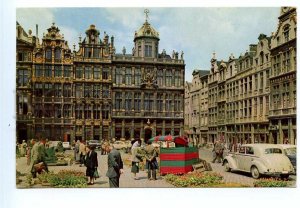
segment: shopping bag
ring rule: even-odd
[[[95,169],[93,177],[95,178],[99,178],[100,177],[97,169]]]

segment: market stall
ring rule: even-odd
[[[196,164],[199,160],[199,155],[197,147],[189,147],[187,138],[183,136],[175,136],[170,135],[166,136],[157,136],[150,139],[151,142],[163,142],[167,145],[160,145],[160,156],[159,154],[160,162],[160,175],[171,174],[181,174],[193,171],[193,167],[192,165]]]

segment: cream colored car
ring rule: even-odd
[[[288,178],[290,174],[294,174],[294,169],[289,159],[283,152],[281,148],[276,145],[272,144],[246,144],[241,146],[239,152],[230,153],[224,158],[223,165],[225,167],[225,171],[229,172],[230,171],[240,171],[247,172],[251,173],[252,177],[256,179],[263,175],[275,176],[279,176],[282,178]]]

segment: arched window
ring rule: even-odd
[[[264,53],[262,51],[260,54],[260,63],[263,64],[264,62]]]
[[[46,56],[45,59],[46,57],[46,61],[52,61],[52,49],[51,48],[47,48],[46,51]]]
[[[285,25],[283,28],[283,34],[285,42],[289,41],[289,37],[290,25]]]
[[[60,48],[56,48],[55,51],[55,61],[60,61],[61,59],[61,49]]]

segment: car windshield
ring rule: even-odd
[[[285,149],[286,154],[289,155],[296,155],[296,147],[291,147],[293,148],[289,148]]]
[[[282,154],[282,153],[281,149],[277,148],[268,148],[266,149],[265,150],[265,154]]]

